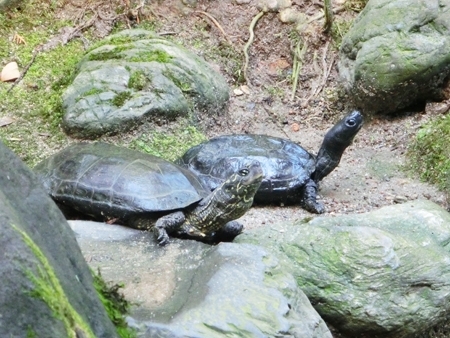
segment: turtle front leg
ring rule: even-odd
[[[229,242],[233,241],[235,237],[241,233],[243,229],[243,225],[237,221],[231,221],[227,223],[224,226],[218,230],[212,235],[210,240],[214,243],[225,242]]]
[[[305,209],[313,213],[315,213],[320,214],[325,212],[325,209],[322,203],[317,202],[317,192],[318,188],[316,183],[311,179],[306,182],[304,189],[303,198],[303,204]]]
[[[158,219],[154,227],[153,226],[153,231],[160,246],[165,245],[169,243],[169,238],[168,234],[170,234],[174,232],[182,226],[186,219],[184,213],[179,211],[164,216]]]

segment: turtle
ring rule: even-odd
[[[193,172],[208,187],[213,191],[232,172],[241,166],[243,162],[250,160],[256,160],[260,162],[264,173],[264,178],[254,198],[255,203],[300,204],[309,212],[320,214],[325,211],[323,204],[317,201],[318,183],[326,176],[337,167],[345,150],[351,143],[363,124],[363,117],[360,111],[353,110],[332,127],[326,134],[316,157],[296,143],[286,139],[264,135],[252,134],[238,134],[219,136],[204,142],[189,149],[175,162]]]
[[[39,163],[34,169],[44,188],[57,204],[73,209],[80,213],[102,221],[116,219],[118,223],[135,228],[153,230],[160,246],[169,243],[169,235],[184,238],[191,238],[206,242],[229,241],[242,231],[242,225],[235,220],[243,215],[252,205],[254,196],[263,178],[260,162],[251,160],[243,164],[232,173],[212,192],[201,183],[196,176],[189,171],[173,163],[152,155],[102,142],[94,143],[75,143]]]

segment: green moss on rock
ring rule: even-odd
[[[133,71],[130,76],[128,83],[128,88],[140,91],[144,89],[149,83],[150,82],[146,75],[143,71],[139,70],[137,71]]]
[[[408,150],[408,165],[410,169],[419,174],[422,179],[435,184],[450,193],[450,148],[447,143],[450,137],[450,115],[446,115],[424,125],[418,132],[415,139],[410,146]]]
[[[155,50],[151,52],[140,52],[130,57],[126,57],[126,60],[133,62],[150,62],[169,63],[172,58],[169,54],[162,50]]]
[[[119,291],[123,286],[123,284],[108,285],[101,276],[100,269],[97,274],[93,273],[94,281],[94,286],[107,312],[110,319],[114,324],[120,337],[125,338],[136,338],[136,331],[128,327],[124,316],[129,313],[130,304]]]
[[[30,291],[30,296],[40,299],[47,304],[55,317],[63,322],[67,332],[67,337],[77,337],[81,334],[87,338],[95,338],[95,335],[89,326],[72,306],[69,301],[52,267],[44,254],[27,233],[13,225],[12,226],[22,237],[25,243],[30,249],[40,264],[37,267],[37,273],[27,269],[25,273],[30,280],[34,285],[34,289]],[[31,327],[28,332],[32,332]]]
[[[122,107],[128,99],[129,100],[132,96],[132,94],[128,91],[123,91],[125,92],[117,93],[116,95],[112,100],[112,102],[115,106],[120,107]]]

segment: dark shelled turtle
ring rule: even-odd
[[[225,181],[212,192],[204,187],[197,177],[185,169],[155,156],[103,143],[78,143],[66,148],[37,165],[34,170],[41,180],[45,188],[54,200],[63,205],[74,209],[80,213],[104,220],[117,218],[121,224],[140,229],[154,229],[158,242],[163,245],[169,241],[168,234],[180,237],[187,237],[207,241],[230,240],[241,231],[242,227],[235,219],[241,217],[252,205],[254,196],[262,180],[262,169],[258,161],[248,161],[231,173]]]
[[[351,144],[353,139],[363,125],[363,118],[360,112],[354,111],[342,119],[327,132],[317,156],[311,154],[299,145],[288,140],[264,135],[232,135],[216,137],[190,149],[176,162],[188,168],[212,190],[216,188],[231,173],[241,166],[244,161],[255,160],[260,161],[264,174],[264,179],[255,196],[255,201],[265,203],[301,203],[308,211],[316,213],[324,213],[324,206],[316,201],[317,189],[317,183],[337,167],[345,149]]]

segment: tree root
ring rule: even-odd
[[[244,47],[243,51],[245,59],[243,69],[243,73],[244,79],[247,84],[250,84],[247,74],[247,70],[249,62],[249,59],[248,50],[254,39],[254,28],[259,19],[267,12],[263,10],[257,14],[252,20],[250,24],[249,29],[250,36],[247,42]]]

